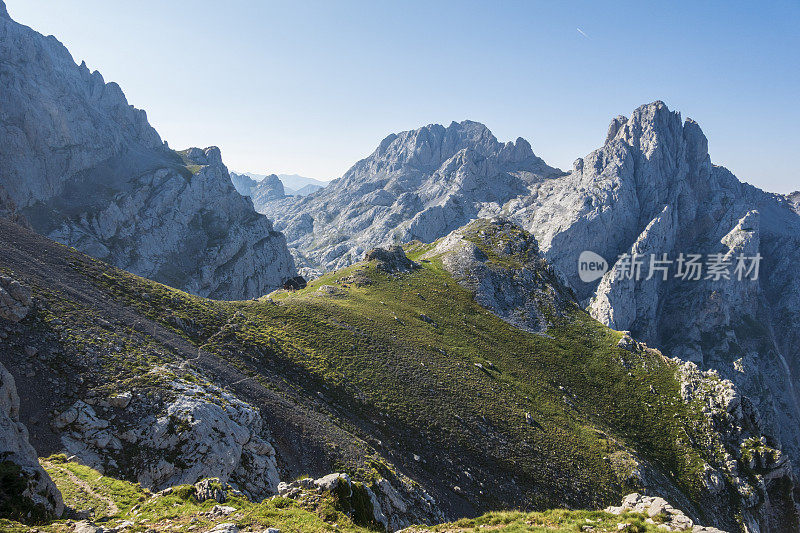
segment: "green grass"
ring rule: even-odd
[[[236,508],[236,512],[225,517],[212,518],[203,514],[211,510],[217,502],[210,500],[198,504],[191,486],[176,486],[169,494],[161,495],[144,490],[136,484],[107,477],[88,467],[69,461],[62,455],[56,455],[42,460],[43,465],[62,492],[66,506],[75,511],[95,509],[90,518],[93,522],[111,527],[124,521],[130,521],[135,524],[125,531],[133,533],[149,531],[170,531],[183,532],[209,529],[218,523],[233,522],[243,529],[262,530],[268,527],[276,527],[287,533],[324,532],[337,531],[359,533],[369,531],[354,524],[349,515],[353,508],[331,495],[316,495],[296,501],[277,497],[257,504],[242,497],[231,496],[224,504]],[[38,530],[45,532],[65,532],[73,530],[66,518],[37,525]],[[14,520],[0,520],[1,531],[17,532],[30,531],[29,527]],[[116,506],[118,512],[110,513],[108,500]]]
[[[573,533],[582,531],[607,532],[619,532],[619,524],[629,525],[623,531],[630,533],[641,533],[661,531],[656,524],[645,523],[646,516],[636,513],[625,513],[621,515],[613,515],[600,511],[575,511],[559,509],[542,512],[527,513],[516,511],[491,512],[474,519],[464,519],[451,523],[431,527],[419,526],[412,528],[411,532],[458,532],[501,531],[505,533]]]
[[[516,477],[525,486],[537,487],[526,504],[541,509],[563,502],[575,507],[600,507],[616,502],[626,490],[625,474],[610,457],[634,451],[673,478],[680,489],[692,498],[698,494],[703,459],[688,439],[685,426],[698,415],[680,400],[673,366],[656,353],[633,354],[615,346],[621,334],[604,327],[575,306],[554,320],[546,335],[529,334],[511,326],[479,306],[471,294],[456,283],[435,258],[413,272],[395,278],[368,264],[359,264],[319,278],[300,291],[272,293],[271,302],[219,302],[203,299],[118,271],[96,273],[97,279],[148,317],[156,319],[210,351],[239,354],[232,364],[245,366],[246,355],[303,371],[313,386],[322,387],[340,406],[383,425],[390,419],[394,426],[421,436],[433,448],[447,447],[471,456],[503,474]],[[327,295],[317,290],[325,284],[338,286],[344,295]],[[415,258],[431,248],[423,245],[409,250]],[[365,466],[356,461],[342,465],[354,471]],[[487,495],[488,505],[501,506],[504,502]],[[354,273],[369,283],[363,286],[352,282]],[[532,413],[533,425],[525,424],[525,413]]]
[[[66,505],[77,510],[93,509],[94,519],[111,518],[124,515],[133,507],[145,499],[149,493],[144,492],[141,488],[134,484],[102,475],[97,471],[74,462],[67,461],[65,455],[55,455],[41,461],[61,492]],[[113,509],[109,502],[114,502],[117,508]],[[84,484],[74,481],[81,480]],[[87,485],[92,490],[87,490]]]
[[[417,244],[409,247],[409,256],[420,261],[422,268],[403,275],[389,275],[363,262],[313,281],[306,289],[290,293],[280,290],[258,301],[224,302],[203,299],[89,260],[76,261],[72,267],[98,282],[113,297],[244,371],[267,387],[276,387],[257,371],[267,367],[297,393],[296,398],[323,397],[329,416],[353,437],[348,449],[330,447],[338,467],[362,482],[395,475],[395,468],[377,448],[377,438],[391,446],[392,461],[415,469],[412,477],[440,481],[442,490],[467,488],[479,510],[506,509],[511,501],[529,511],[556,507],[599,508],[618,503],[622,495],[638,488],[630,476],[638,456],[659,470],[691,501],[700,501],[703,464],[709,452],[694,444],[705,420],[698,407],[685,405],[680,398],[674,365],[655,351],[629,352],[616,347],[621,334],[602,326],[574,304],[551,316],[551,327],[542,336],[517,329],[484,309],[443,269],[440,258],[421,259],[433,246]],[[146,368],[164,360],[140,341],[125,346],[137,354],[117,377],[128,389],[139,384]],[[478,230],[474,241],[499,268],[515,268],[528,259],[483,236]],[[95,327],[89,334],[77,335],[75,342],[98,347],[112,342],[111,333]],[[39,294],[51,304],[53,317],[70,307],[59,295]],[[321,285],[335,285],[341,294],[331,295],[317,291]],[[111,395],[120,381],[96,386]],[[107,376],[121,365],[110,355]],[[67,311],[81,321],[83,308]],[[370,423],[370,435],[358,426]]]

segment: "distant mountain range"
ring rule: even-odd
[[[285,196],[305,196],[324,188],[329,182],[320,181],[313,178],[309,178],[294,174],[274,174],[270,175],[250,173],[245,172],[241,173],[231,172],[231,178],[238,192],[246,196],[251,196],[253,188],[263,181],[269,176],[276,176],[281,182],[283,186]]]

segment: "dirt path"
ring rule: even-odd
[[[56,469],[60,472],[66,474],[70,481],[91,497],[95,499],[100,500],[106,504],[106,512],[101,516],[96,514],[95,518],[99,518],[105,515],[109,517],[118,515],[120,510],[114,501],[109,497],[103,494],[96,492],[88,483],[77,476],[67,468],[56,465],[47,461],[41,461],[42,466],[51,469]]]

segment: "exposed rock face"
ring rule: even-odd
[[[26,287],[10,277],[0,275],[0,318],[14,322],[18,322],[26,317],[33,303],[30,291]]]
[[[171,385],[173,397],[164,403],[153,402],[144,396],[133,399],[129,406],[106,409],[114,404],[114,396],[108,400],[79,400],[53,420],[54,425],[61,433],[61,440],[68,453],[75,455],[84,463],[103,472],[125,471],[128,478],[133,472],[141,486],[157,490],[180,484],[193,484],[205,478],[217,478],[220,483],[228,483],[250,497],[258,500],[275,493],[279,482],[275,453],[260,415],[255,408],[213,385],[206,383],[199,376],[192,374],[194,381],[188,382],[173,373],[179,369],[151,370],[151,373],[164,372]],[[114,415],[113,420],[99,415],[96,407]],[[201,489],[205,494],[210,488],[204,485]]]
[[[278,286],[285,277],[294,273],[293,263],[282,236],[273,230],[270,221],[254,212],[250,201],[236,194],[217,148],[191,149],[180,154],[170,150],[147,121],[145,113],[129,105],[117,83],[106,83],[98,72],[90,72],[85,64],[76,65],[66,48],[53,37],[45,37],[5,17],[0,18],[0,123],[0,169],[0,184],[37,231],[124,269],[198,294],[220,298],[242,298],[258,296]]]
[[[285,198],[286,196],[283,184],[275,174],[271,174],[265,178],[253,188],[251,194],[254,206],[259,211],[264,204],[273,200]]]
[[[755,400],[768,428],[796,464],[800,466],[800,411],[797,393],[797,376],[800,369],[800,268],[800,217],[789,198],[770,194],[738,181],[730,172],[711,163],[704,134],[695,122],[669,110],[661,101],[638,108],[629,119],[620,116],[612,122],[605,146],[576,161],[571,174],[535,185],[530,196],[511,201],[507,207],[513,219],[535,234],[547,259],[560,271],[598,320],[614,328],[626,331],[671,355],[717,370]],[[730,262],[731,279],[711,279],[689,280],[675,279],[676,263],[665,281],[660,273],[647,280],[649,264],[643,265],[641,279],[619,279],[623,263],[616,258],[623,253],[643,255],[647,262],[651,254],[674,260],[681,254],[703,254],[702,263],[715,253]],[[580,253],[586,249],[601,254],[613,267],[599,282],[584,283],[578,278],[577,264]],[[750,256],[763,255],[758,280],[738,279],[733,272],[738,255]]]
[[[397,245],[385,248],[376,248],[365,254],[364,261],[376,261],[378,269],[388,273],[402,273],[407,272],[420,267],[406,256],[402,247]]]
[[[399,530],[412,524],[421,523],[435,523],[444,521],[445,517],[439,509],[435,500],[422,488],[403,477],[396,478],[394,485],[387,479],[381,478],[369,485],[352,482],[348,475],[340,473],[332,473],[317,479],[307,478],[296,480],[290,483],[282,482],[278,485],[278,495],[299,500],[309,491],[330,492],[337,494],[339,498],[350,502],[367,501],[371,509],[372,521],[390,532]],[[359,496],[358,491],[364,491]]]
[[[207,478],[197,482],[194,486],[196,499],[201,502],[211,499],[223,504],[227,499],[226,484],[222,482],[219,478]]]
[[[513,325],[532,332],[542,332],[548,328],[548,315],[558,314],[566,307],[576,305],[573,295],[560,282],[552,269],[540,255],[535,238],[505,219],[486,220],[481,219],[455,231],[441,241],[426,257],[441,257],[443,265],[459,283],[475,294],[478,303]]]
[[[675,359],[682,398],[702,414],[701,422],[692,429],[693,437],[705,445],[707,461],[703,483],[709,498],[735,494],[743,524],[748,531],[773,532],[800,532],[800,516],[791,491],[795,483],[791,463],[779,448],[779,443],[766,435],[767,430],[758,411],[749,398],[742,396],[730,380],[721,379],[716,371],[700,371],[696,364]]]
[[[682,511],[673,507],[664,498],[646,496],[636,493],[625,495],[620,506],[612,506],[605,509],[605,511],[614,514],[621,514],[625,512],[634,512],[648,515],[647,522],[654,525],[659,524],[659,528],[668,531],[690,531],[694,533],[726,533],[718,528],[697,525]],[[658,523],[654,518],[660,519]]]
[[[29,443],[27,427],[19,421],[19,399],[13,377],[0,363],[0,465],[2,469],[3,485],[0,489],[0,502],[6,512],[20,513],[12,517],[23,521],[33,518],[60,517],[64,509],[61,494],[49,476],[39,464],[36,452]]]
[[[359,260],[371,248],[419,239],[427,243],[446,235],[476,217],[496,215],[509,199],[528,193],[530,183],[562,174],[534,155],[529,144],[521,138],[514,143],[500,143],[484,125],[475,122],[466,121],[448,126],[433,125],[387,137],[369,157],[357,163],[342,177],[315,194],[303,198],[269,202],[259,210],[276,220],[276,228],[284,232],[292,247],[297,248],[312,267],[327,269],[339,268]]]

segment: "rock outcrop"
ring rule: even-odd
[[[506,143],[499,142],[484,125],[469,120],[448,126],[432,125],[387,137],[369,157],[357,163],[341,178],[309,197],[268,202],[259,210],[276,220],[276,228],[285,233],[290,244],[300,252],[309,266],[324,269],[338,268],[360,260],[364,253],[372,248],[418,239],[428,243],[462,226],[475,217],[498,215],[507,200],[528,193],[530,183],[562,174],[534,155],[529,144],[523,139]]]
[[[206,478],[215,478],[222,484],[228,483],[249,497],[258,500],[275,493],[279,482],[275,452],[258,410],[188,370],[175,368],[156,368],[151,371],[155,379],[162,380],[171,397],[158,402],[138,394],[125,408],[115,401],[119,396],[103,399],[95,398],[79,400],[57,416],[53,423],[68,453],[77,457],[83,463],[100,471],[121,473],[127,478],[135,478],[143,487],[160,490],[176,485],[197,483]],[[204,493],[210,492],[207,481],[199,490]]]
[[[560,315],[564,309],[577,307],[573,295],[558,279],[554,271],[539,254],[538,246],[534,237],[506,219],[481,219],[455,231],[440,241],[433,250],[427,253],[426,258],[439,257],[443,265],[460,284],[475,294],[476,301],[506,321],[524,330],[539,333],[545,331],[550,323],[548,317]]]
[[[718,528],[697,525],[682,511],[673,507],[664,498],[647,496],[632,492],[624,497],[620,506],[611,506],[605,509],[606,512],[618,515],[627,512],[639,513],[648,515],[646,522],[666,531],[689,531],[693,533],[726,533]]]
[[[352,481],[348,475],[340,473],[333,473],[317,479],[311,478],[302,478],[289,483],[283,482],[278,485],[278,494],[285,497],[302,500],[305,495],[312,491],[327,493],[332,493],[352,508],[353,513],[361,516],[365,525],[378,526],[389,532],[396,531],[417,523],[437,523],[445,519],[436,502],[425,490],[402,477],[397,479],[395,484],[384,478],[379,479],[368,485]]]
[[[402,247],[397,245],[386,248],[376,248],[366,253],[364,259],[366,261],[375,261],[378,269],[388,273],[403,273],[412,271],[413,269],[420,268],[418,264],[410,260],[406,255]]]
[[[229,172],[232,184],[239,194],[246,196],[251,196],[253,189],[257,186],[259,182],[244,174],[239,174],[231,171]]]
[[[148,123],[145,112],[130,106],[117,83],[106,83],[100,73],[75,63],[66,48],[53,37],[45,37],[7,17],[0,17],[0,128],[3,143],[0,147],[0,184],[20,211],[38,232],[129,271],[201,295],[227,299],[257,297],[277,287],[284,278],[294,273],[293,262],[281,235],[274,231],[269,220],[255,212],[250,201],[236,193],[217,148],[191,149],[179,154],[171,150]]]
[[[28,430],[19,418],[20,403],[13,376],[0,363],[0,480],[0,516],[13,518],[25,522],[61,516],[64,508],[61,494],[49,476],[39,464],[36,452],[28,441]]]
[[[281,199],[286,197],[284,186],[280,179],[274,174],[270,174],[250,190],[254,207],[259,211],[267,203],[274,200]]]
[[[28,288],[12,278],[0,275],[0,318],[8,320],[12,322],[18,322],[26,317],[33,303],[30,291]]]
[[[701,371],[695,363],[673,359],[677,365],[677,375],[683,400],[698,411],[698,422],[690,428],[691,438],[702,444],[707,462],[704,466],[703,483],[706,497],[723,497],[727,494],[734,495],[742,523],[748,530],[764,533],[800,532],[800,515],[792,493],[795,480],[790,460],[779,448],[780,444],[769,433],[756,407],[750,399],[742,395],[730,380],[721,379],[717,371]]]

